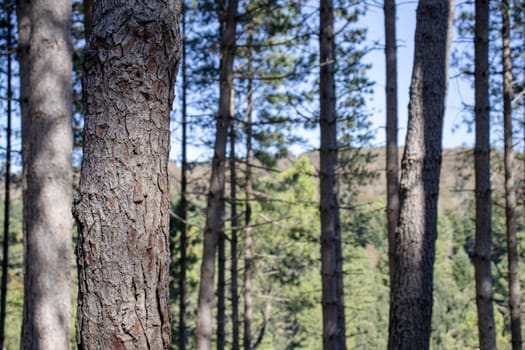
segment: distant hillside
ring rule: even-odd
[[[474,166],[473,159],[473,150],[465,148],[444,149],[441,174],[439,210],[457,210],[461,208],[465,200],[473,197],[474,183],[473,170]],[[385,166],[385,154],[383,149],[376,148],[362,151],[374,154],[374,161],[367,165],[367,170],[375,172],[377,177],[358,189],[358,200],[360,204],[386,201]],[[190,190],[199,196],[205,196],[207,183],[209,179],[209,164],[205,163],[193,164],[189,177],[191,183]],[[169,167],[173,194],[177,193],[180,186],[180,169],[172,162]],[[292,162],[301,156],[280,160],[276,167],[277,172],[288,168]],[[319,159],[318,152],[305,154],[314,166],[318,169]],[[502,184],[501,176],[495,171],[493,182],[495,188]],[[260,168],[256,169],[257,176],[269,176],[272,172]],[[242,172],[239,176],[239,182],[242,183]],[[400,148],[399,157],[401,163],[402,152]],[[227,182],[229,178],[227,174]]]

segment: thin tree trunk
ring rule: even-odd
[[[231,284],[230,289],[231,295],[232,317],[232,350],[239,350],[239,309],[238,286],[238,243],[237,192],[236,156],[235,144],[236,140],[235,124],[235,120],[232,120],[232,124],[230,128],[230,202],[231,208],[231,239],[230,243],[231,249]]]
[[[489,63],[488,59],[489,53],[489,5],[488,0],[476,0],[475,5],[475,118],[476,129],[475,146],[475,182],[476,204],[476,234],[474,252],[475,280],[476,288],[476,299],[478,315],[479,346],[481,350],[491,350],[496,349],[495,331],[491,267],[492,230],[490,164],[489,80]]]
[[[397,59],[396,36],[396,7],[395,0],[384,0],[385,38],[386,72],[386,164],[387,190],[387,217],[388,231],[389,253],[389,262],[393,261],[392,251],[395,251],[394,245],[395,241],[395,231],[398,223],[399,209],[399,179],[397,128]],[[392,271],[392,265],[389,270]]]
[[[338,206],[336,169],[338,156],[335,81],[335,37],[333,0],[322,0],[320,4],[320,115],[321,140],[320,151],[320,194],[321,228],[322,298],[323,320],[323,348],[332,350],[346,349],[342,276],[342,268],[341,229]]]
[[[91,30],[93,19],[93,0],[83,0],[84,20],[84,33],[86,41],[89,40],[89,37]]]
[[[430,341],[433,297],[433,267],[435,256],[435,241],[437,237],[437,217],[440,171],[442,156],[442,133],[448,77],[448,63],[454,4],[452,0],[420,0],[417,11],[414,60],[410,93],[409,117],[400,184],[400,208],[399,219],[392,257],[390,312],[389,337],[388,349],[429,350]]]
[[[93,10],[94,24],[85,53],[84,76],[84,98],[86,110],[84,133],[84,154],[76,208],[79,229],[78,250],[79,286],[77,324],[78,349],[166,349],[170,345],[169,286],[169,205],[168,158],[170,131],[170,113],[174,96],[173,92],[180,56],[179,20],[181,1],[149,2],[133,0],[120,0],[111,2],[95,1]]]
[[[519,257],[517,244],[516,209],[516,182],[514,168],[515,159],[513,145],[512,104],[512,63],[510,43],[510,15],[509,0],[503,0],[501,5],[502,7],[502,40],[503,82],[503,104],[504,126],[504,146],[505,180],[506,222],[507,250],[508,264],[509,299],[509,303],[511,323],[511,342],[513,350],[522,349],[521,321],[521,299],[519,271]]]
[[[70,288],[72,261],[72,219],[71,215],[72,189],[72,172],[71,157],[72,149],[71,104],[72,49],[71,40],[71,3],[67,0],[55,1],[41,0],[31,2],[28,8],[20,9],[29,15],[30,34],[28,52],[28,75],[21,81],[28,84],[28,116],[23,120],[24,168],[26,188],[24,192],[24,222],[25,228],[24,251],[24,305],[21,349],[69,349]]]
[[[197,350],[210,350],[212,339],[212,313],[214,293],[215,258],[219,237],[224,234],[224,202],[225,180],[226,147],[231,116],[231,93],[233,89],[233,66],[236,41],[236,32],[238,0],[229,0],[221,40],[220,94],[216,128],[216,134],[209,190],[207,201],[206,223],[204,230],[203,251],[200,275],[200,284],[199,288],[196,335]]]
[[[178,346],[179,350],[185,350],[187,342],[186,317],[186,289],[187,251],[187,213],[188,209],[187,196],[187,103],[187,90],[188,86],[187,79],[187,59],[186,50],[187,46],[186,19],[186,5],[184,0],[182,0],[182,14],[181,18],[182,40],[182,132],[181,151],[182,155],[181,178],[181,188],[180,211],[181,220],[180,243],[180,260],[179,258],[180,274],[178,283],[179,285],[179,307]]]
[[[253,156],[252,141],[253,83],[253,68],[252,51],[249,49],[248,58],[248,78],[246,124],[246,163],[245,186],[245,199],[246,203],[244,237],[244,330],[244,350],[252,350],[251,345],[252,342],[251,329],[253,314],[252,280],[253,244],[252,230],[251,226],[252,222],[252,207],[251,202],[253,186],[252,181],[252,169],[251,165]],[[251,32],[247,39],[248,46],[250,49],[252,41]]]
[[[2,245],[2,276],[1,285],[0,308],[0,350],[4,349],[5,337],[5,324],[7,301],[8,272],[9,262],[9,237],[10,227],[9,223],[10,217],[10,184],[11,162],[11,145],[12,123],[12,85],[11,81],[12,77],[12,71],[11,66],[12,58],[10,52],[7,56],[7,117],[6,140],[5,186],[4,211],[4,233]],[[9,52],[12,48],[12,8],[9,3],[6,11],[7,21],[7,49]]]

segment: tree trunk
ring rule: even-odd
[[[84,33],[86,41],[86,43],[89,39],[89,37],[91,30],[93,19],[93,0],[83,0],[84,20]]]
[[[86,111],[84,131],[84,156],[76,206],[79,230],[78,251],[79,287],[77,325],[77,340],[79,349],[166,349],[170,343],[169,290],[169,207],[168,158],[170,131],[170,114],[173,98],[173,90],[180,58],[179,20],[181,1],[152,2],[119,0],[110,2],[96,1],[93,10],[94,24],[85,53],[84,76],[84,98]]]
[[[180,274],[178,283],[179,289],[179,305],[178,346],[179,350],[185,350],[187,342],[186,317],[186,290],[187,250],[187,213],[188,209],[187,194],[187,101],[187,91],[188,87],[187,78],[187,59],[186,50],[187,46],[186,27],[186,15],[187,11],[185,1],[182,0],[182,14],[181,18],[182,40],[182,125],[181,154],[182,152],[181,181],[180,216],[181,216],[180,249],[180,260],[179,258]]]
[[[235,130],[236,124],[233,120],[230,129],[230,195],[231,217],[231,238],[230,242],[231,250],[231,283],[230,288],[231,296],[232,318],[232,350],[239,350],[239,309],[238,286],[238,240],[237,195],[236,153],[236,149],[235,145],[236,139],[236,134]]]
[[[252,181],[252,167],[253,155],[252,140],[253,84],[253,63],[251,47],[252,41],[251,32],[248,37],[248,86],[246,118],[246,162],[245,185],[245,199],[246,203],[244,229],[244,323],[244,339],[243,337],[244,350],[252,350],[251,346],[252,342],[251,329],[253,314],[252,279],[253,273],[252,268],[253,254],[252,219],[252,207],[251,203],[253,186]]]
[[[6,76],[7,84],[7,119],[6,138],[5,183],[4,194],[5,192],[4,203],[4,233],[2,245],[2,271],[0,305],[0,350],[4,349],[5,335],[5,323],[6,315],[9,257],[10,207],[10,186],[11,164],[11,145],[12,123],[12,71],[11,67],[12,57],[10,53],[7,56],[7,72]],[[6,10],[7,35],[6,42],[8,51],[12,50],[12,6],[9,4]]]
[[[395,250],[394,246],[395,240],[395,231],[397,226],[399,213],[399,183],[398,178],[399,174],[398,157],[397,126],[397,65],[396,32],[396,9],[395,0],[385,0],[384,5],[385,33],[386,76],[386,166],[387,188],[387,216],[390,263],[394,262],[392,254]],[[392,271],[392,265],[389,270]]]
[[[72,167],[71,163],[72,145],[71,110],[72,49],[71,40],[71,2],[66,0],[57,1],[41,0],[23,4],[19,14],[26,14],[30,17],[20,25],[30,25],[27,56],[28,72],[20,81],[28,85],[26,91],[29,97],[27,115],[23,122],[24,157],[23,161],[26,187],[24,193],[24,224],[25,228],[24,251],[24,304],[21,349],[69,349],[70,292],[72,257],[72,219],[71,215],[72,193]]]
[[[220,94],[216,128],[216,133],[209,191],[207,198],[206,224],[204,230],[203,251],[201,267],[197,317],[196,340],[198,350],[210,350],[212,339],[212,313],[214,293],[215,258],[219,236],[224,234],[224,206],[226,147],[231,116],[231,94],[233,90],[233,66],[236,42],[236,32],[238,0],[228,0],[226,17],[222,22],[221,49],[220,85]]]
[[[335,41],[333,0],[322,0],[320,4],[320,115],[321,142],[320,149],[320,194],[321,228],[322,298],[323,320],[323,348],[332,350],[346,349],[342,276],[342,268],[341,229],[338,206],[336,169],[338,156],[335,81]]]
[[[516,209],[516,182],[514,168],[515,159],[513,145],[512,104],[512,63],[510,43],[510,15],[509,0],[503,0],[501,5],[502,7],[502,37],[503,85],[503,104],[504,126],[504,147],[505,181],[506,223],[508,269],[509,297],[509,302],[511,325],[511,342],[513,350],[522,349],[521,322],[521,299],[519,271],[519,257],[517,244]]]
[[[435,241],[437,237],[437,217],[440,171],[442,155],[442,133],[448,77],[448,62],[454,3],[450,0],[421,0],[418,5],[415,41],[414,63],[410,91],[409,120],[401,173],[400,190],[400,211],[391,264],[392,270],[389,335],[388,349],[410,349],[417,350],[428,349],[430,344],[432,310],[433,268],[435,253]]]
[[[478,314],[479,346],[481,350],[496,349],[494,314],[493,307],[493,300],[491,266],[492,227],[491,210],[490,154],[489,85],[489,35],[489,4],[487,0],[476,0],[475,5],[475,120],[476,127],[475,148],[475,182],[476,204],[476,234],[474,252],[475,280],[476,288],[476,299]]]

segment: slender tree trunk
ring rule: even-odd
[[[403,159],[400,186],[400,213],[392,257],[389,339],[388,349],[406,349],[421,350],[429,348],[430,341],[433,295],[433,267],[435,256],[435,241],[437,237],[437,217],[440,171],[442,155],[442,133],[448,77],[448,60],[451,36],[454,3],[450,0],[420,0],[418,5],[415,41],[414,63],[411,83],[408,128]]]
[[[10,185],[11,163],[11,145],[12,123],[12,86],[11,82],[12,76],[12,71],[11,67],[12,57],[10,53],[7,56],[7,72],[6,76],[7,84],[7,117],[6,140],[5,187],[4,210],[4,233],[2,245],[2,276],[1,285],[0,308],[0,350],[4,349],[5,337],[5,323],[7,302],[8,271],[9,263],[9,237],[10,227],[9,223],[10,217]],[[6,11],[7,21],[7,49],[9,52],[12,48],[12,8],[9,3]]]
[[[214,293],[215,258],[219,237],[224,234],[224,202],[226,147],[231,115],[231,93],[233,89],[233,66],[236,42],[236,32],[238,0],[228,0],[226,16],[222,32],[221,43],[220,94],[216,128],[216,135],[210,182],[210,187],[207,200],[206,224],[204,230],[203,251],[201,267],[197,317],[196,340],[198,350],[210,350],[212,339],[212,313]]]
[[[476,0],[475,5],[475,117],[476,124],[475,157],[476,228],[476,235],[474,251],[475,280],[476,284],[476,299],[478,314],[479,346],[481,350],[489,350],[496,349],[494,314],[493,307],[493,300],[491,266],[492,228],[491,207],[490,156],[489,83],[489,63],[488,58],[489,54],[489,5],[488,0]]]
[[[18,40],[17,55],[19,65],[20,87],[19,96],[20,94],[20,104],[22,125],[29,125],[28,119],[29,115],[29,43],[31,30],[29,14],[30,6],[30,0],[16,0],[15,10],[16,11],[18,29],[17,27]],[[22,143],[22,157],[23,159],[27,158],[28,144]],[[28,140],[27,130],[29,128],[22,128],[22,140]],[[25,192],[27,186],[23,186],[23,191]]]
[[[251,167],[253,155],[252,142],[252,136],[253,88],[253,67],[252,52],[249,48],[248,59],[248,78],[246,124],[246,162],[245,185],[245,198],[246,204],[244,236],[244,339],[244,350],[252,350],[251,346],[252,342],[251,329],[253,314],[252,280],[253,270],[252,272],[253,254],[253,241],[251,223],[252,225],[252,209],[251,202],[253,185],[252,182],[252,167]],[[248,36],[247,45],[250,49],[252,41],[252,34]]]
[[[96,1],[93,8],[94,25],[85,53],[84,76],[84,98],[86,110],[84,133],[84,155],[76,208],[79,230],[78,254],[79,284],[77,326],[78,349],[167,349],[170,343],[169,290],[169,203],[168,164],[170,111],[172,106],[174,85],[180,57],[179,19],[181,0],[154,2],[131,0],[110,2]]]
[[[86,41],[89,40],[89,37],[91,30],[93,19],[93,0],[83,0],[84,20],[84,33]]]
[[[180,274],[178,283],[179,289],[179,307],[178,346],[179,350],[185,350],[187,342],[186,317],[186,289],[187,251],[187,213],[188,209],[187,196],[187,103],[187,90],[188,86],[187,79],[187,59],[186,50],[187,46],[186,19],[186,7],[185,0],[182,0],[182,14],[181,18],[182,40],[182,132],[181,151],[182,155],[181,178],[181,187],[180,210],[181,221],[180,244],[180,260],[179,258]]]
[[[29,98],[26,118],[23,118],[24,170],[26,187],[24,193],[24,224],[25,228],[24,251],[24,304],[21,349],[69,349],[70,288],[72,261],[72,227],[71,206],[72,168],[71,164],[72,142],[71,115],[71,84],[72,56],[70,19],[71,15],[71,3],[66,0],[55,1],[41,0],[21,5],[30,6],[19,10],[30,17],[22,25],[30,25],[28,42],[32,43],[24,53],[28,70],[27,75],[20,80],[28,86],[22,88]]]
[[[322,0],[320,4],[320,63],[321,67],[320,80],[320,121],[321,135],[320,158],[320,196],[321,226],[322,298],[323,320],[323,348],[332,350],[346,349],[346,344],[344,320],[344,306],[343,302],[341,232],[337,194],[337,184],[336,171],[338,155],[337,134],[336,98],[335,89],[335,48],[334,9],[332,0]]]
[[[224,350],[225,346],[225,336],[226,314],[226,305],[225,301],[226,285],[226,278],[225,274],[226,270],[226,238],[224,229],[219,233],[218,246],[218,264],[217,268],[218,272],[217,301],[217,315],[216,346],[217,350]]]
[[[390,263],[394,262],[392,254],[395,250],[394,246],[395,240],[395,233],[398,222],[399,210],[399,183],[398,178],[399,174],[398,157],[397,126],[397,59],[396,36],[396,7],[395,0],[384,0],[385,38],[386,72],[386,165],[387,191],[387,213],[388,235]],[[392,271],[392,265],[389,270]]]
[[[230,242],[231,250],[231,284],[230,289],[231,295],[232,317],[232,350],[239,350],[239,309],[238,286],[238,238],[237,187],[236,161],[236,149],[235,145],[236,139],[235,124],[235,120],[232,120],[230,131],[230,184],[231,218],[231,238]]]
[[[522,349],[521,320],[521,297],[519,271],[519,257],[517,244],[516,209],[516,182],[514,168],[515,159],[513,145],[512,104],[512,63],[510,43],[510,11],[509,0],[502,0],[502,10],[502,46],[503,50],[502,54],[503,68],[503,103],[504,125],[504,140],[505,186],[506,216],[506,225],[508,268],[509,296],[509,303],[511,323],[511,341],[513,350]]]

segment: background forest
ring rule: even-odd
[[[320,4],[310,1],[274,0],[186,1],[181,16],[181,57],[171,120],[171,160],[168,166],[170,214],[169,243],[171,252],[170,279],[171,349],[197,349],[199,286],[206,285],[201,274],[207,218],[214,151],[221,115],[229,121],[224,133],[223,228],[217,239],[217,259],[213,270],[217,276],[210,287],[215,299],[213,306],[213,346],[219,349],[323,349],[323,315],[321,267],[321,200],[320,178],[324,175],[319,134],[323,66],[320,62]],[[373,128],[374,96],[384,90],[368,77],[374,68],[366,59],[372,50],[388,50],[388,43],[371,43],[361,20],[369,9],[385,7],[385,18],[397,18],[387,11],[390,2],[333,0],[334,55],[333,74],[334,97],[338,128],[335,134],[338,156],[336,169],[342,252],[342,268],[346,348],[353,349],[388,349],[390,288],[388,207],[387,198],[387,153],[379,135],[385,130]],[[524,33],[525,9],[521,1],[491,1],[489,30],[490,132],[490,162],[492,235],[490,253],[496,346],[500,349],[511,348],[512,328],[509,306],[508,201],[509,190],[515,195],[515,216],[520,283],[525,277],[524,164]],[[442,157],[435,256],[433,271],[433,304],[430,349],[480,349],[475,278],[476,234],[476,177],[474,144],[443,150]],[[0,5],[0,93],[2,141],[10,144],[1,147],[4,201],[0,204],[0,221],[4,222],[2,294],[6,301],[0,311],[0,342],[4,349],[20,348],[24,298],[24,261],[22,141],[19,71],[20,50],[16,7],[12,0],[3,0]],[[72,1],[73,69],[73,158],[75,191],[80,178],[85,110],[82,83],[86,41],[92,1]],[[478,2],[455,3],[454,32],[450,56],[450,74],[474,91],[475,80],[475,7]],[[463,123],[472,133],[475,128],[475,104],[464,100]],[[508,143],[516,150],[511,165],[516,183],[508,187]],[[386,138],[401,165],[404,142]],[[76,304],[78,282],[76,265],[72,272],[72,305]],[[75,336],[75,307],[71,319],[71,348],[78,348]],[[510,106],[514,131],[503,132]],[[71,242],[74,249],[79,244],[75,228]],[[507,89],[505,74],[511,77],[511,90]],[[407,118],[394,112],[396,120]],[[503,42],[507,32],[510,47]],[[224,72],[230,61],[231,72]],[[510,61],[510,70],[503,68]]]

